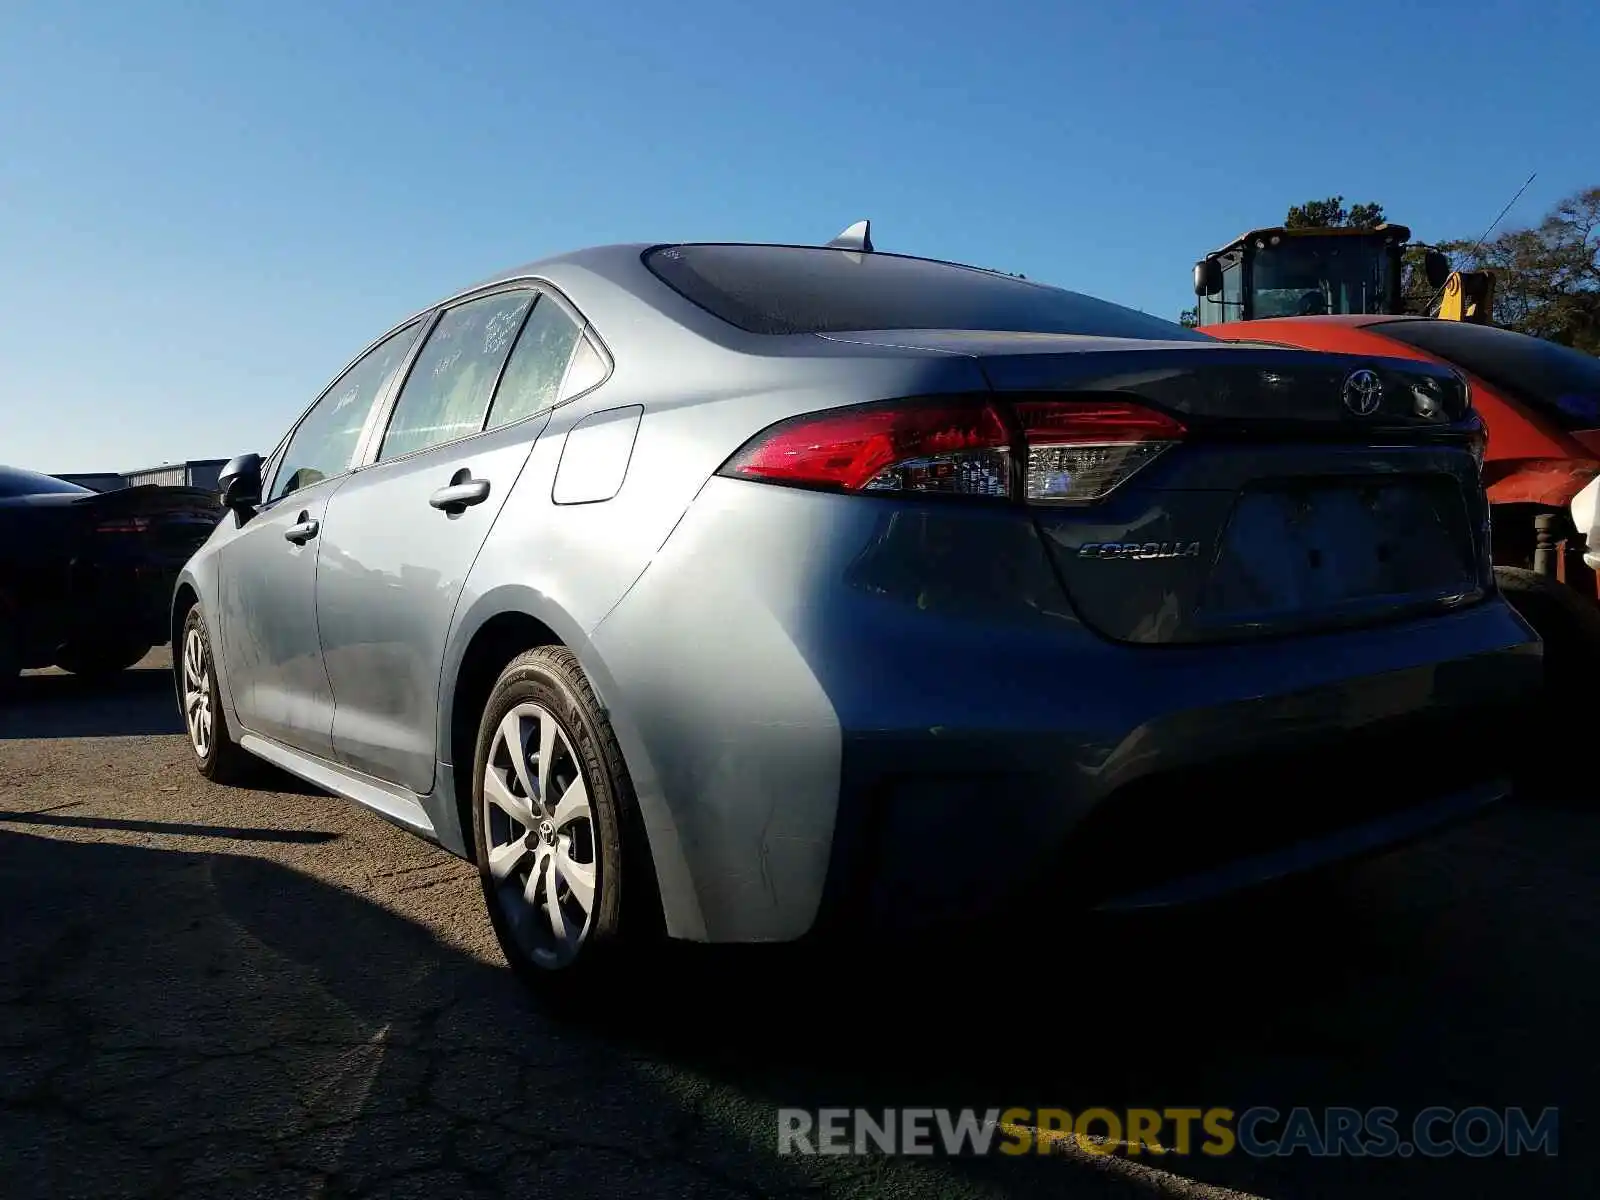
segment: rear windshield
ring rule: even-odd
[[[58,478],[16,468],[0,466],[0,498],[12,498],[22,496],[44,494],[75,493],[88,494],[90,490]]]
[[[1163,340],[1213,340],[1178,324],[1080,294],[984,270],[911,257],[813,247],[728,244],[658,246],[643,257],[652,272],[684,297],[738,328],[761,334],[793,334],[877,330],[940,329],[1056,333]]]
[[[1493,327],[1453,321],[1411,320],[1378,324],[1368,327],[1393,339],[1444,358],[1530,406],[1565,430],[1600,429],[1600,359],[1554,343]]]

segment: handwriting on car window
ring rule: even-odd
[[[522,317],[526,313],[529,301],[525,296],[513,306],[495,313],[489,320],[486,325],[483,351],[485,355],[497,354],[504,350],[509,340],[520,325]]]

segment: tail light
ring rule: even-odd
[[[1080,502],[1100,499],[1184,438],[1185,427],[1165,414],[1122,400],[1067,401],[1047,400],[1015,404],[1026,452],[1026,499],[1031,502]]]
[[[1120,399],[1040,400],[1001,404],[983,401],[897,401],[824,411],[787,420],[768,428],[735,453],[718,472],[722,476],[848,493],[973,496],[1043,503],[1081,503],[1101,499],[1185,437],[1185,427],[1163,413]]]
[[[95,532],[105,534],[139,534],[148,530],[150,523],[149,518],[137,517],[123,517],[105,520],[95,525]]]

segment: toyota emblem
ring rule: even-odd
[[[1349,374],[1343,384],[1342,396],[1345,407],[1356,416],[1368,416],[1376,412],[1382,402],[1383,390],[1381,381],[1375,372],[1369,369],[1358,369]]]

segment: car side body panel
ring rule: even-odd
[[[330,505],[317,571],[316,606],[323,656],[335,700],[332,733],[332,754],[343,765],[426,795],[435,777],[435,728],[446,637],[467,576],[521,472],[544,422],[536,418],[359,470],[341,488]],[[458,480],[460,474],[488,485],[487,499],[453,513],[430,506],[430,495]]]
[[[242,728],[315,756],[332,758],[331,730],[334,717],[334,698],[324,665],[317,622],[315,580],[323,540],[320,532],[301,545],[286,540],[291,530],[309,521],[324,526],[330,501],[348,477],[340,476],[321,481],[263,510],[217,547],[219,596],[217,629],[212,630],[214,656],[225,661],[236,688],[232,700]]]

